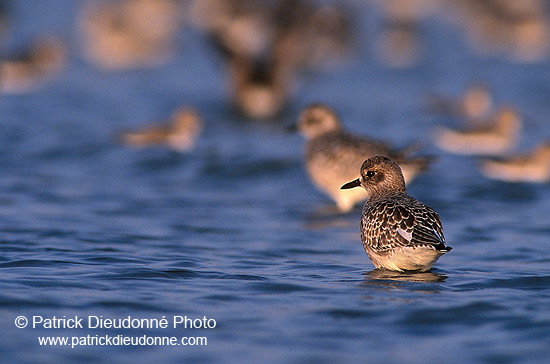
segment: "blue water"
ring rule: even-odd
[[[520,146],[525,149],[550,136],[550,62],[524,64],[473,54],[458,29],[434,18],[424,21],[427,56],[419,65],[402,70],[384,67],[375,57],[369,37],[362,36],[355,60],[337,69],[305,76],[285,115],[275,124],[239,120],[226,103],[223,71],[197,32],[183,31],[176,59],[158,68],[110,73],[97,70],[81,57],[74,28],[79,3],[71,1],[22,1],[16,2],[14,39],[24,41],[37,32],[56,31],[71,40],[70,61],[61,76],[32,93],[0,96],[0,358],[3,363],[61,363],[65,362],[170,363],[262,363],[442,363],[544,363],[550,356],[550,189],[548,185],[508,184],[484,179],[477,170],[476,159],[447,155],[435,148],[430,140],[432,127],[449,120],[426,113],[422,105],[423,96],[433,90],[458,95],[472,80],[485,79],[493,88],[497,102],[514,102],[527,119]],[[439,211],[452,252],[442,257],[430,274],[379,276],[363,251],[358,232],[360,208],[341,216],[326,212],[333,203],[310,184],[302,164],[303,139],[284,130],[303,106],[313,101],[324,101],[339,110],[347,128],[403,145],[420,139],[425,145],[423,153],[439,156],[436,164],[409,187],[409,193]],[[166,118],[174,108],[185,104],[197,107],[207,124],[194,151],[182,154],[161,148],[129,149],[114,142],[116,132]],[[39,346],[39,336],[81,337],[105,335],[207,337],[207,346]],[[168,328],[89,328],[86,321],[91,316],[112,319],[168,319]],[[33,317],[84,318],[83,328],[32,328]],[[213,329],[173,327],[173,320],[181,317],[216,320]],[[371,12],[358,11],[360,29],[371,29]],[[19,315],[31,320],[26,328],[16,328],[15,321]]]

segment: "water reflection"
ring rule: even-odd
[[[426,283],[437,282],[444,282],[448,277],[441,273],[431,271],[419,273],[408,272],[404,273],[380,269],[375,269],[364,274],[365,278],[363,285],[382,285],[395,286],[395,282],[422,282]],[[383,282],[386,281],[386,284]]]

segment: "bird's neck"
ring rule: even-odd
[[[400,197],[398,196],[407,195],[405,187],[401,190],[394,190],[396,189],[388,190],[382,190],[374,191],[370,196],[369,201],[371,202],[375,202],[381,200],[385,200],[389,198]]]

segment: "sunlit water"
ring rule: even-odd
[[[8,363],[113,362],[123,363],[236,362],[332,363],[381,362],[437,362],[542,363],[550,357],[550,190],[547,185],[508,184],[487,180],[478,173],[475,159],[446,155],[431,145],[431,129],[446,118],[432,116],[422,109],[422,97],[433,89],[458,95],[469,82],[481,77],[493,86],[498,101],[513,101],[528,118],[520,145],[526,148],[549,136],[550,67],[548,63],[521,64],[473,56],[457,31],[434,20],[426,23],[429,59],[411,69],[399,70],[382,67],[368,50],[359,51],[360,59],[334,71],[308,75],[280,123],[243,122],[231,113],[224,98],[223,74],[196,32],[183,35],[178,59],[157,69],[107,73],[96,70],[80,58],[75,39],[69,65],[61,77],[32,94],[0,97],[0,328],[0,361]],[[394,275],[375,271],[362,248],[358,231],[360,208],[341,216],[330,211],[331,201],[312,187],[302,165],[303,139],[284,130],[294,120],[301,107],[312,101],[327,102],[339,110],[348,128],[402,145],[419,140],[425,143],[424,153],[439,156],[436,164],[409,187],[409,193],[439,211],[452,252],[442,257],[430,274]],[[128,149],[113,142],[117,132],[165,118],[182,103],[195,106],[205,117],[206,127],[195,150],[185,155],[163,149]],[[169,328],[100,329],[102,328],[62,329],[17,328],[13,321],[19,316],[41,317],[167,318]],[[38,336],[84,337],[88,335],[207,337],[207,346],[39,346]],[[77,6],[67,1],[48,9],[44,2],[24,1],[18,21],[32,29],[45,25],[71,36]],[[208,329],[173,328],[173,320],[179,317],[215,319],[215,327]]]

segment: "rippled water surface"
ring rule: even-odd
[[[474,158],[451,156],[434,147],[430,136],[435,125],[449,120],[427,113],[422,106],[423,95],[434,90],[457,95],[474,79],[488,80],[498,102],[513,102],[527,116],[520,146],[525,149],[550,136],[550,66],[549,62],[521,63],[474,55],[456,28],[433,19],[425,22],[427,57],[420,65],[405,69],[386,68],[376,60],[365,36],[355,61],[334,70],[305,76],[282,121],[271,123],[244,122],[232,113],[225,100],[224,74],[200,35],[191,31],[183,33],[177,58],[159,68],[111,73],[95,69],[82,59],[74,31],[77,1],[19,1],[16,22],[22,28],[11,36],[22,41],[42,30],[56,31],[72,39],[69,63],[61,76],[33,93],[0,97],[0,361],[8,363],[114,362],[123,363],[235,362],[312,363],[403,362],[424,363],[447,362],[542,363],[550,357],[550,190],[547,185],[507,184],[482,178]],[[348,128],[402,145],[419,140],[424,143],[423,153],[439,156],[435,164],[409,187],[409,193],[439,211],[452,252],[442,257],[430,274],[396,275],[375,271],[363,250],[358,233],[360,207],[341,216],[330,211],[331,201],[311,186],[302,164],[303,139],[285,130],[303,106],[314,101],[327,102],[338,110]],[[114,142],[116,132],[166,118],[175,107],[192,104],[204,115],[206,125],[195,150],[180,154],[163,148],[129,149]],[[17,328],[14,322],[18,316],[64,317],[151,318],[169,320],[168,328],[97,328],[65,329]],[[39,346],[38,336],[93,337],[109,335],[141,336],[207,337],[207,346]],[[212,329],[173,328],[173,320],[180,316],[216,320]],[[361,28],[370,29],[368,12],[358,12]]]

